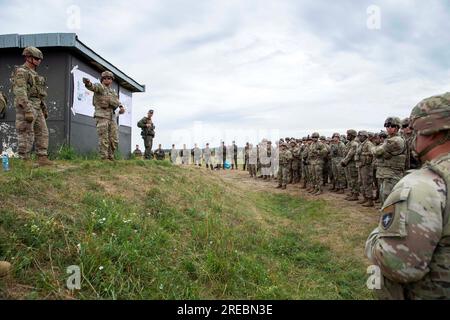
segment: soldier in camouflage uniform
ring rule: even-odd
[[[279,162],[278,180],[278,184],[277,188],[278,188],[286,189],[287,183],[288,185],[289,175],[289,165],[292,159],[292,154],[290,150],[288,148],[286,143],[282,143],[281,145],[280,143]]]
[[[411,129],[409,125],[410,123],[409,118],[405,118],[402,122],[402,128],[401,135],[404,139],[405,140],[407,149],[406,154],[406,161],[405,170],[416,169],[420,168],[421,166],[420,160],[417,158],[417,154],[414,152],[412,144],[413,144],[413,140],[412,127]]]
[[[250,177],[257,178],[257,171],[258,153],[258,149],[255,147],[253,147],[253,144],[249,144],[249,152],[248,167],[250,175]]]
[[[86,88],[94,93],[93,104],[95,108],[94,118],[96,119],[96,125],[99,142],[98,147],[100,156],[102,160],[114,160],[114,153],[118,146],[118,131],[115,110],[119,107],[120,111],[118,112],[121,114],[125,113],[125,108],[121,105],[116,92],[111,86],[114,79],[114,75],[110,71],[106,71],[101,74],[101,83],[93,84],[86,78],[82,78]]]
[[[207,142],[206,147],[203,152],[206,168],[209,169],[213,170],[212,160],[212,156],[211,149],[209,147],[209,142],[208,144]]]
[[[246,169],[248,170],[249,151],[249,142],[247,142],[245,147],[244,150],[244,160],[243,171],[246,171]]]
[[[7,99],[5,95],[0,90],[0,119],[2,119],[4,118],[6,113]]]
[[[142,157],[142,153],[140,149],[139,150],[139,145],[136,145],[136,149],[133,152],[134,157],[137,159],[141,159]]]
[[[395,186],[383,205],[379,226],[370,235],[366,243],[366,255],[370,261],[381,269],[381,289],[376,291],[382,299],[450,299],[450,193],[448,189],[450,185],[450,92],[445,94],[424,99],[411,112],[411,125],[416,136],[413,146],[421,160],[425,162],[423,167],[403,177]]]
[[[144,158],[146,159],[150,159],[153,157],[152,150],[153,140],[155,136],[155,126],[153,123],[152,119],[154,111],[155,110],[149,110],[147,114],[147,117],[143,117],[138,123],[137,126],[142,129],[141,130],[141,135],[144,141],[145,150],[144,154]]]
[[[313,133],[312,136],[313,142],[310,147],[309,154],[309,161],[311,162],[313,179],[314,183],[314,189],[309,192],[315,194],[313,195],[318,195],[322,194],[323,180],[323,174],[324,158],[328,155],[328,150],[324,143],[319,140],[319,133]]]
[[[406,155],[407,150],[405,141],[399,134],[401,123],[400,119],[396,117],[388,117],[385,122],[385,127],[388,132],[388,138],[384,140],[383,144],[377,147],[373,147],[372,152],[377,159],[377,177],[379,180],[381,204],[383,203],[391,192],[396,183],[403,177],[405,171]]]
[[[299,167],[299,162],[301,161],[300,156],[301,156],[300,152],[300,148],[297,144],[295,140],[291,140],[290,142],[290,146],[291,146],[290,150],[293,156],[291,164],[292,174],[292,183],[295,184],[299,183],[300,178]]]
[[[163,149],[162,150],[162,146],[163,145],[159,144],[158,149],[156,149],[154,153],[156,160],[165,160],[165,153]]]
[[[324,162],[323,167],[323,177],[322,182],[323,180],[323,186],[327,185],[330,180],[332,183],[332,175],[329,169],[330,161],[330,156],[329,158],[330,151],[330,147],[327,143],[326,137],[321,135],[320,140],[326,148],[327,150],[327,152],[323,159]]]
[[[359,144],[356,140],[357,134],[355,130],[351,129],[347,131],[347,140],[349,141],[346,147],[346,153],[344,158],[341,162],[342,167],[346,168],[347,172],[347,182],[350,189],[350,194],[344,199],[350,201],[358,201],[359,192],[358,175],[358,171],[356,167],[355,156]]]
[[[373,156],[372,151],[373,146],[372,142],[369,140],[367,131],[358,131],[358,138],[360,142],[356,152],[355,159],[359,173],[360,183],[361,192],[364,198],[356,203],[361,204],[365,207],[373,207]]]
[[[20,158],[24,160],[29,160],[34,142],[39,166],[53,165],[48,159],[48,154],[49,134],[46,122],[48,115],[48,111],[45,100],[47,96],[47,90],[45,78],[39,75],[36,71],[43,59],[43,55],[41,51],[34,47],[26,47],[21,55],[25,56],[25,63],[20,66],[16,66],[11,76],[12,89],[14,96],[14,102],[16,113],[16,128],[18,143],[18,153]]]
[[[339,133],[334,133],[332,137],[333,141],[330,147],[330,155],[331,159],[334,182],[333,188],[334,188],[337,194],[344,194],[345,185],[346,183],[346,179],[344,169],[340,164],[344,156],[345,148],[344,143],[340,141],[340,137]]]

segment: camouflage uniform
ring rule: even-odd
[[[366,139],[361,143],[360,143],[357,149],[355,157],[355,161],[357,165],[359,173],[360,183],[361,192],[364,198],[364,199],[358,202],[358,203],[368,207],[372,207],[373,205],[373,155],[371,151],[373,147],[372,142],[368,138],[368,133],[365,131],[361,131],[357,134],[362,139]]]
[[[6,112],[7,100],[6,96],[0,90],[0,119],[3,119]]]
[[[384,202],[379,226],[370,235],[366,243],[366,257],[381,269],[383,280],[381,290],[377,290],[380,298],[401,299],[450,299],[450,193],[448,189],[450,185],[450,152],[440,155],[428,162],[420,169],[414,171],[401,179]],[[420,152],[422,156],[426,154],[433,148],[450,140],[450,92],[446,94],[425,99],[416,106],[411,113],[412,127],[416,133],[425,136],[442,131],[445,135],[442,140],[436,141]]]
[[[140,149],[135,149],[133,153],[135,157],[136,158],[141,159],[142,157],[142,153]]]
[[[377,159],[377,178],[379,179],[380,195],[381,203],[383,203],[391,192],[396,183],[403,177],[405,171],[406,155],[406,144],[404,139],[398,134],[394,134],[387,138],[382,145],[373,147],[372,152]],[[400,127],[400,119],[389,117],[387,120],[397,123]]]
[[[311,164],[312,169],[313,181],[314,189],[310,191],[318,194],[322,193],[323,177],[323,173],[324,159],[328,153],[328,150],[325,144],[320,141],[316,140],[311,145],[309,149],[309,160]],[[312,138],[316,139],[320,138],[318,133],[313,133]]]
[[[144,117],[138,122],[137,126],[142,129],[141,130],[141,135],[144,141],[145,150],[144,154],[144,158],[147,159],[151,159],[152,157],[152,150],[153,140],[155,136],[155,127],[153,123],[151,118],[145,117]],[[147,127],[147,124],[150,124],[150,127]]]
[[[345,153],[345,146],[343,142],[339,141],[337,143],[333,142],[330,147],[330,154],[333,174],[335,186],[335,190],[340,194],[344,193],[345,186],[346,182],[345,172],[344,168],[340,165]],[[335,136],[339,137],[339,134],[333,134],[333,139]]]
[[[208,145],[203,151],[204,157],[206,168],[211,168],[212,171],[213,167],[211,159],[211,150]]]
[[[159,149],[156,149],[154,153],[156,160],[164,160],[165,158],[165,153],[163,149],[157,148]]]
[[[172,164],[176,164],[177,163],[178,153],[179,153],[178,150],[173,147],[171,150],[170,155],[170,159]]]
[[[291,151],[293,158],[291,163],[292,173],[292,183],[297,184],[300,180],[299,164],[301,161],[301,152],[300,147],[293,142],[291,141]]]
[[[38,157],[47,157],[48,152],[49,136],[46,120],[48,113],[47,107],[45,101],[47,94],[46,79],[25,64],[21,66],[16,66],[11,76],[12,89],[14,96],[14,102],[16,113],[16,128],[18,143],[18,154],[21,159],[29,159],[34,142]],[[42,59],[42,52],[40,54]]]
[[[280,145],[279,160],[278,182],[278,187],[281,188],[286,189],[286,187],[289,181],[289,165],[292,159],[292,155],[291,151],[287,148],[287,143],[282,143],[284,144]]]
[[[98,148],[101,159],[114,159],[114,153],[118,146],[118,134],[117,121],[115,113],[115,110],[121,105],[116,92],[113,88],[107,86],[101,83],[92,84],[90,81],[84,84],[86,88],[94,93],[93,102],[95,109],[94,117],[96,120],[96,125],[99,141]],[[102,73],[102,78],[106,76],[113,77],[112,73],[108,72]]]
[[[248,170],[249,151],[249,147],[248,143],[247,143],[244,149],[244,158],[243,171]]]
[[[199,147],[195,147],[193,150],[194,156],[194,165],[197,166],[201,166],[202,155],[202,151]]]
[[[302,184],[301,189],[306,189],[307,187],[308,180],[307,163],[307,151],[308,146],[305,139],[303,144],[302,145],[300,150],[301,160],[301,167],[302,173],[301,171],[302,182],[303,180]]]
[[[358,200],[359,191],[358,176],[358,171],[356,167],[356,163],[354,158],[359,144],[355,139],[356,135],[356,130],[348,130],[347,133],[349,136],[349,138],[354,138],[347,143],[346,149],[347,151],[344,158],[341,162],[341,165],[346,168],[347,172],[347,182],[351,192],[349,196],[345,200],[356,201]]]
[[[251,144],[249,147],[249,156],[248,163],[250,176],[256,178],[257,176],[257,169],[258,155],[258,151],[256,147],[254,148]]]

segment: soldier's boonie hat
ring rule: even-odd
[[[23,51],[22,55],[25,56],[29,56],[40,59],[43,59],[43,55],[41,51],[37,48],[32,46],[27,46]]]
[[[410,117],[410,127],[421,135],[431,135],[438,132],[450,130],[450,92],[447,93],[427,98],[423,100],[413,108]]]

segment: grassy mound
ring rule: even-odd
[[[0,173],[0,259],[12,262],[13,270],[9,278],[0,280],[0,297],[36,299],[330,299],[371,299],[371,293],[365,288],[365,262],[351,253],[334,249],[321,239],[327,227],[345,218],[338,212],[333,212],[324,201],[309,201],[288,195],[248,190],[236,186],[205,170],[172,166],[167,162],[131,160],[108,163],[93,160],[58,161],[58,168],[33,169],[30,164],[12,160],[10,173]],[[67,266],[78,265],[81,270],[81,290],[69,291],[66,286]],[[360,247],[367,230],[362,230],[361,234],[349,239],[348,246]]]

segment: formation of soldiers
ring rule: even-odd
[[[301,139],[291,138],[280,139],[273,148],[270,141],[264,140],[255,147],[249,143],[245,148],[245,162],[251,177],[259,177],[266,180],[277,177],[278,183],[277,188],[286,189],[287,184],[300,184],[300,188],[314,195],[322,195],[325,186],[329,186],[328,190],[340,194],[344,194],[347,188],[348,194],[345,200],[354,201],[366,207],[373,207],[375,202],[382,204],[390,193],[397,182],[404,176],[406,171],[420,167],[420,161],[412,150],[412,131],[410,127],[408,118],[402,121],[397,117],[388,117],[384,124],[385,131],[374,133],[363,130],[357,132],[352,129],[348,129],[345,136],[335,132],[329,139],[316,132],[307,137]]]

